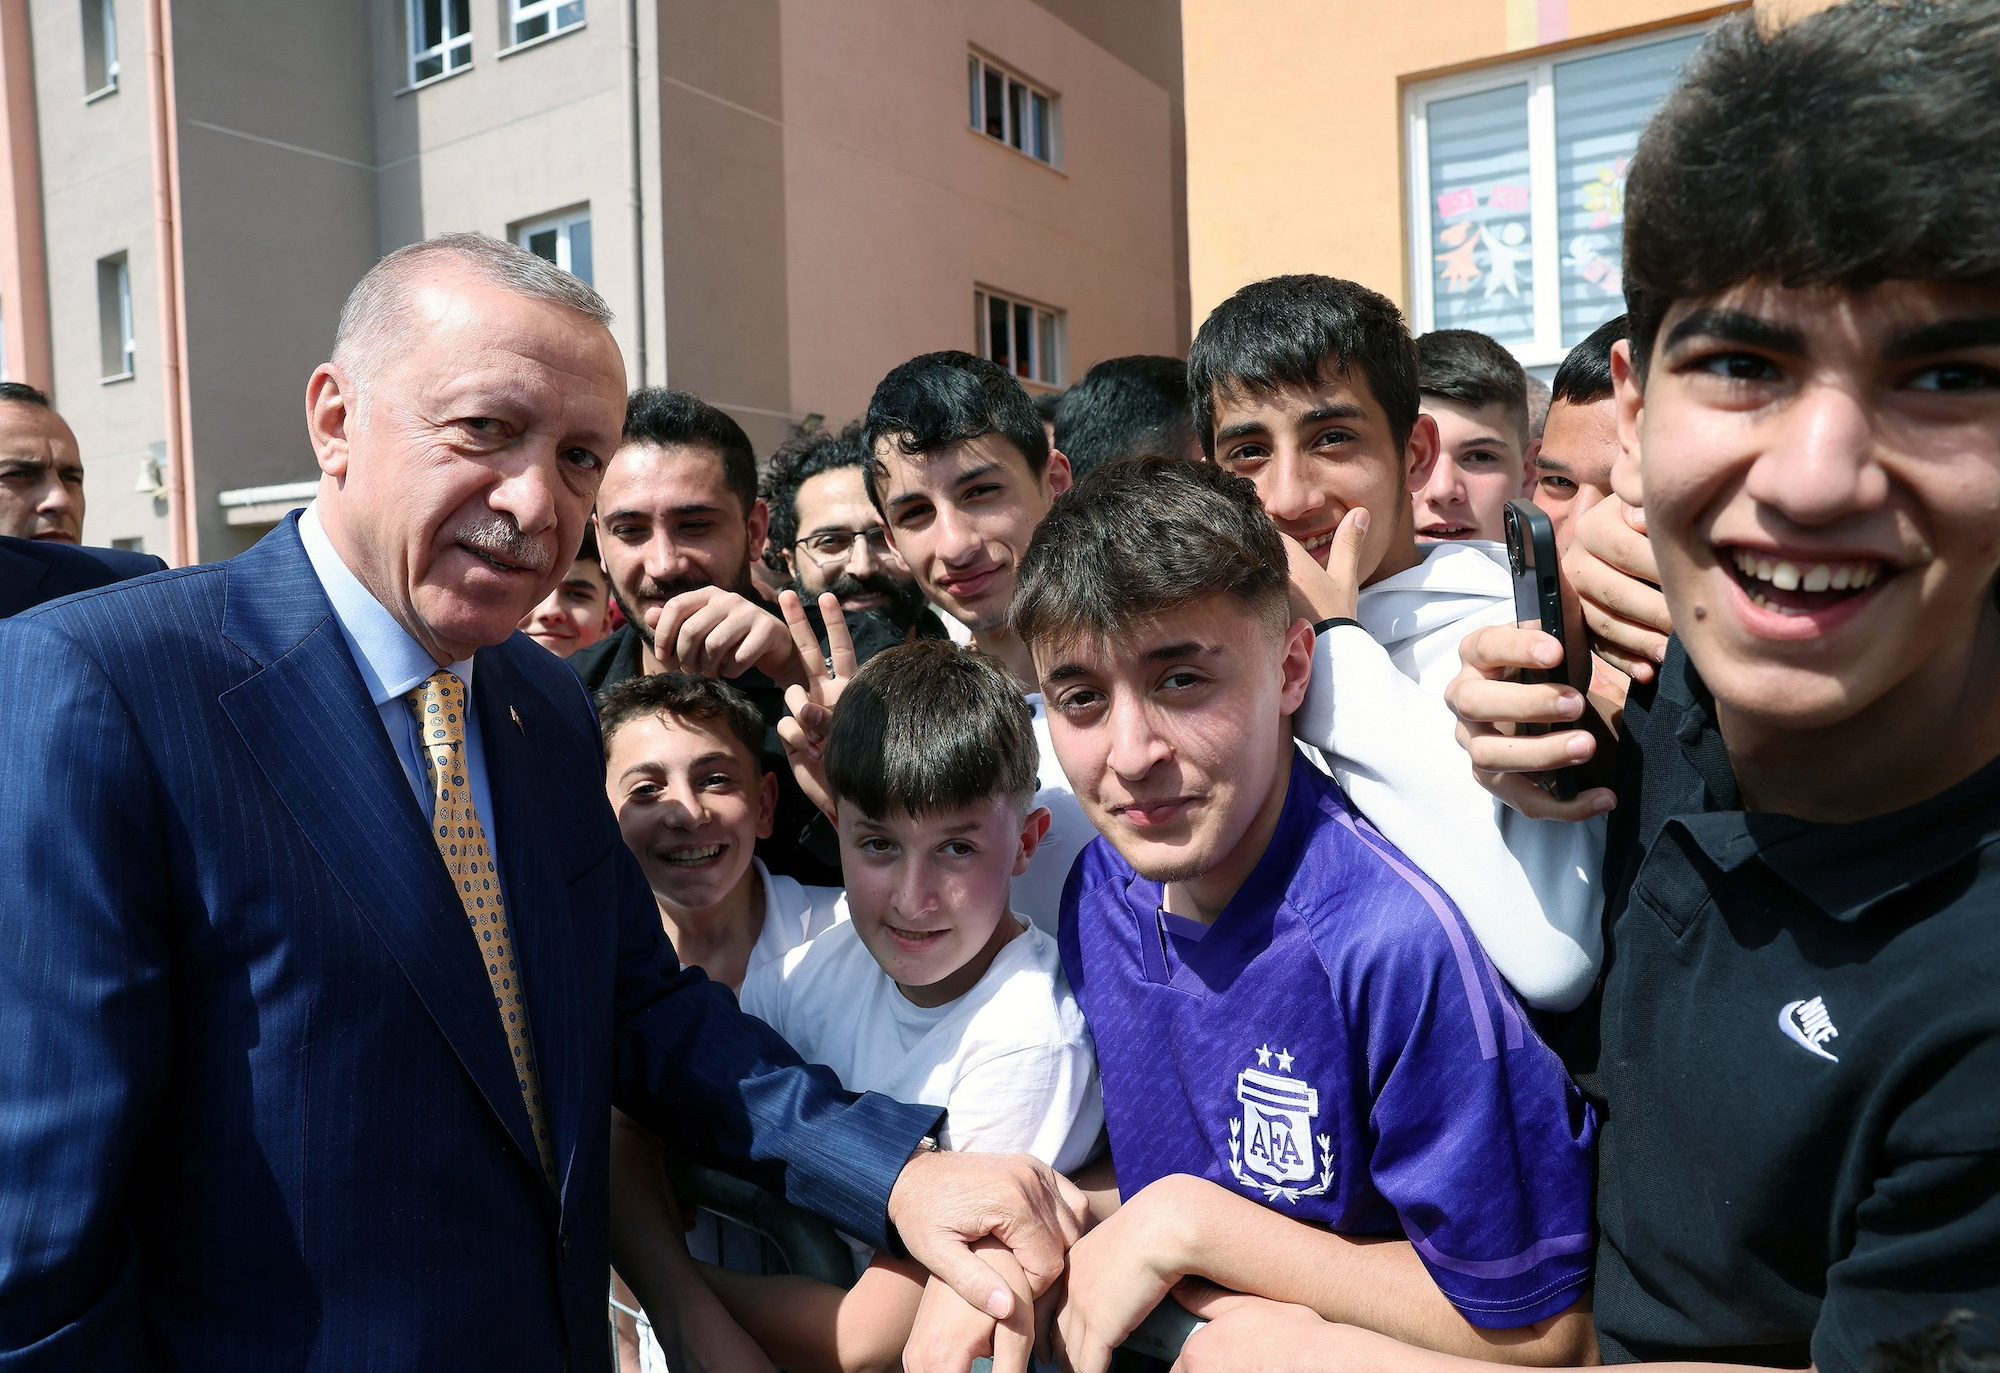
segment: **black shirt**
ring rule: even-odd
[[[1712,1359],[1858,1373],[1874,1345],[1931,1324],[1955,1308],[2000,1313],[2000,841],[2000,761],[1922,804],[1848,825],[1743,811],[1709,695],[1676,640],[1653,693],[1635,689],[1627,712],[1620,795],[1608,843],[1606,972],[1570,1064],[1601,1110],[1596,1321],[1606,1360]]]
[[[771,871],[809,885],[843,886],[836,839],[796,783],[775,727],[788,713],[782,687],[755,668],[728,681],[753,703],[766,724],[763,766],[778,777],[778,794],[772,837],[757,842],[756,853]],[[593,695],[643,673],[642,641],[639,632],[629,622],[605,640],[572,656],[569,662]]]

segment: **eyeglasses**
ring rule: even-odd
[[[891,543],[886,527],[878,525],[864,531],[828,530],[819,532],[798,541],[796,546],[804,548],[822,567],[844,561],[851,555],[854,543],[858,540],[865,541],[871,556],[879,560],[891,553]]]

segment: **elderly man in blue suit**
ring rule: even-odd
[[[10,733],[0,777],[0,1368],[261,1370],[585,1369],[606,1367],[607,1133],[610,1104],[877,1244],[902,1244],[972,1301],[1000,1313],[1021,1304],[971,1247],[1005,1244],[1037,1283],[1053,1279],[1077,1224],[1078,1195],[1040,1166],[935,1151],[939,1112],[843,1092],[697,972],[679,969],[602,797],[595,717],[569,668],[511,632],[567,568],[623,420],[625,377],[601,298],[534,257],[478,236],[449,236],[391,254],[357,286],[306,401],[321,478],[315,505],[238,558],[111,588],[0,622],[0,689]]]

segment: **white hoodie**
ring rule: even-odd
[[[1515,623],[1511,581],[1500,544],[1475,542],[1425,546],[1418,564],[1361,591],[1357,611],[1361,626],[1335,626],[1318,636],[1309,693],[1293,724],[1297,738],[1319,750],[1332,775],[1376,827],[1453,899],[1499,971],[1528,1005],[1566,1011],[1579,1004],[1593,983],[1602,954],[1600,867],[1605,837],[1602,818],[1580,823],[1534,820],[1513,811],[1480,786],[1455,736],[1457,722],[1443,702],[1443,689],[1459,671],[1458,642],[1478,627]]]

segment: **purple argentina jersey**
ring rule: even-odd
[[[1070,876],[1061,909],[1061,957],[1097,1047],[1107,1125],[1121,1194],[1128,1198],[1163,1175],[1194,1174],[1300,1220],[1354,1236],[1407,1236],[1442,1292],[1475,1327],[1519,1328],[1561,1313],[1581,1298],[1591,1271],[1595,1120],[1555,1054],[1539,1039],[1451,902],[1366,822],[1332,780],[1295,754],[1284,809],[1266,854],[1229,906],[1209,929],[1160,915],[1161,885],[1139,877],[1102,838],[1087,848]]]

